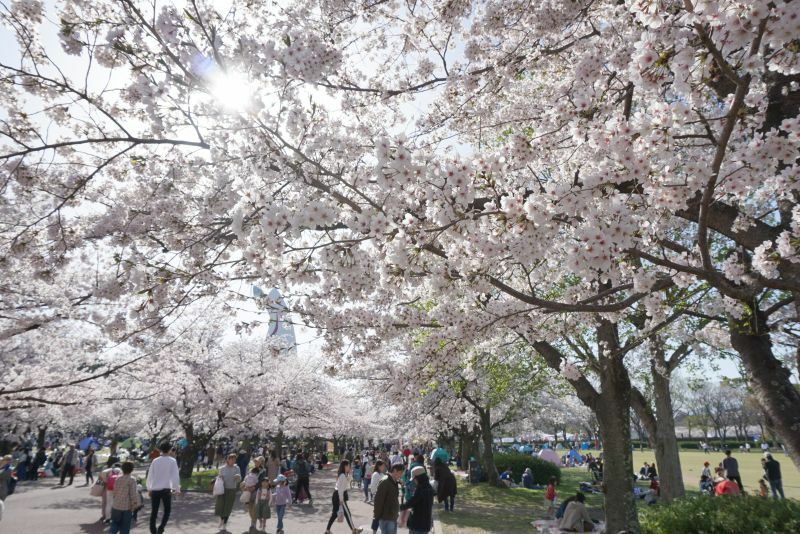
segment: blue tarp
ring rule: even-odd
[[[102,447],[99,442],[96,438],[92,436],[88,436],[81,440],[78,445],[79,449],[85,451],[89,449],[90,447],[97,451]]]

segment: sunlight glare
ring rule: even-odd
[[[214,77],[209,88],[212,95],[221,105],[225,110],[236,112],[242,112],[248,110],[251,106],[253,99],[254,88],[246,76],[242,72],[230,71],[226,72],[220,71]]]

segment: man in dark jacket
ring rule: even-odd
[[[778,498],[779,494],[781,499],[785,499],[784,492],[782,486],[782,477],[779,462],[773,459],[772,455],[768,453],[765,457],[766,461],[764,464],[765,473],[770,485],[772,494],[774,498]]]
[[[397,534],[397,523],[399,512],[399,489],[398,485],[401,479],[405,469],[404,464],[396,464],[391,467],[388,477],[384,479],[379,483],[374,497],[373,518],[373,529],[374,527],[374,521],[377,520],[381,534]]]
[[[79,465],[80,460],[78,452],[74,445],[70,445],[68,452],[64,455],[62,468],[61,469],[60,485],[63,486],[67,475],[70,477],[69,485],[73,484],[75,471]]]
[[[312,499],[309,486],[310,482],[310,471],[311,467],[308,462],[306,455],[302,452],[297,455],[296,465],[294,470],[297,476],[297,483],[295,497],[292,503],[296,503],[300,498],[302,496],[302,500],[308,499],[309,503],[311,503]],[[301,489],[305,491],[305,495],[301,494]]]
[[[411,509],[411,513],[407,523],[409,534],[428,534],[431,530],[433,526],[432,511],[435,494],[424,466],[416,466],[411,471],[411,476],[417,486],[412,497],[400,506],[400,510]]]
[[[734,482],[738,485],[740,492],[744,492],[744,490],[740,474],[737,460],[731,456],[731,450],[725,450],[725,457],[722,462],[722,466],[725,471],[727,479]]]

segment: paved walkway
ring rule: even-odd
[[[34,482],[25,482],[17,486],[17,491],[5,501],[6,509],[0,525],[0,534],[103,534],[108,532],[108,527],[100,524],[100,498],[90,496],[88,487],[77,485],[60,488],[54,478]],[[335,472],[326,470],[312,475],[310,484],[311,492],[315,499],[313,504],[293,505],[288,508],[284,520],[284,529],[287,534],[323,534],[332,509],[331,496],[335,482]],[[213,515],[214,500],[210,493],[187,493],[173,500],[172,512],[165,534],[187,534],[218,533],[218,518]],[[363,494],[351,490],[350,504],[356,526],[364,528],[364,533],[369,534],[373,507],[363,502]],[[249,516],[238,501],[228,524],[228,531],[233,534],[246,534],[249,529]],[[131,531],[136,534],[148,534],[150,503],[146,500],[144,509],[139,512],[139,522]],[[332,533],[348,534],[346,523],[333,523]],[[274,534],[276,530],[276,519],[273,508],[273,517],[267,523],[267,533]]]

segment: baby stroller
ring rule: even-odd
[[[360,488],[363,474],[361,467],[354,467],[352,471],[352,476],[350,484],[351,489],[355,488],[356,489]]]

